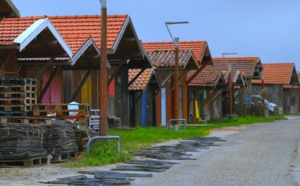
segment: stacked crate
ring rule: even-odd
[[[32,106],[37,103],[36,94],[37,85],[37,81],[35,79],[13,78],[0,78],[0,116],[30,116],[32,113]]]

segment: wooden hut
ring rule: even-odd
[[[173,112],[171,108],[174,108],[172,103],[174,84],[173,85],[174,76],[173,78],[175,61],[174,48],[174,42],[143,42],[143,46],[144,46],[152,62],[158,77],[161,87],[161,91],[156,97],[156,121],[157,125],[165,125],[169,120],[173,118]],[[178,81],[179,81],[179,112],[180,118],[184,118],[188,122],[188,82],[192,80],[185,78],[190,70],[195,70],[193,76],[196,76],[207,65],[212,64],[210,52],[206,41],[184,41],[179,43],[179,73],[180,73]]]
[[[280,109],[284,113],[293,113],[298,112],[298,96],[299,92],[298,90],[299,82],[296,69],[294,63],[264,63],[263,66],[263,75],[264,73],[263,85],[261,80],[252,80],[253,90],[252,89],[253,94],[258,94],[262,91],[262,85],[266,91],[266,99],[271,102],[277,104]]]
[[[227,82],[225,79],[224,75],[221,71],[217,71],[213,69],[205,69],[200,73],[188,84],[189,91],[189,123],[199,122],[199,120],[208,120],[221,117],[223,115],[223,111],[222,107],[223,97],[226,92],[227,88]],[[187,77],[188,78],[194,74],[192,70]],[[195,113],[198,111],[200,113]]]
[[[0,40],[3,44],[2,48],[17,51],[17,60],[20,67],[19,73],[22,77],[35,78],[39,80],[38,99],[39,102],[61,103],[60,102],[68,103],[72,101],[89,104],[94,108],[99,108],[99,80],[100,48],[100,39],[101,17],[96,15],[86,16],[46,16],[11,18],[5,18],[0,23],[1,33],[5,38],[0,36]],[[108,83],[113,85],[109,100],[108,114],[120,117],[124,125],[129,125],[129,102],[128,79],[128,68],[151,68],[152,66],[146,58],[140,42],[135,32],[134,27],[128,15],[108,15],[107,19],[108,31],[107,50],[108,56],[109,78]],[[24,36],[30,36],[23,40]]]
[[[137,126],[137,125],[145,127],[150,126],[156,126],[156,111],[155,113],[156,105],[155,100],[156,96],[160,90],[160,88],[156,74],[153,68],[149,68],[144,71],[141,69],[129,69],[129,76],[128,83],[129,81],[130,103],[130,126],[133,127]]]
[[[214,68],[220,70],[220,69],[224,70],[228,69],[228,68],[227,64],[231,63],[231,68],[234,69],[243,71],[244,74],[243,74],[246,79],[247,86],[251,94],[252,85],[251,81],[253,80],[251,79],[261,79],[262,65],[262,63],[259,57],[221,57],[219,58],[213,58],[214,64]]]
[[[245,73],[241,66],[236,63],[232,63],[235,65],[231,65],[231,69],[228,68],[227,63],[232,62],[222,59],[224,60],[219,60],[213,61],[215,65],[211,66],[206,66],[206,68],[204,69],[220,72],[222,72],[227,85],[226,93],[224,95],[223,93],[222,111],[222,115],[220,113],[220,116],[225,116],[230,114],[229,112],[230,110],[229,97],[230,91],[232,94],[232,101],[233,99],[232,107],[232,111],[235,112],[234,110],[239,108],[235,108],[240,97],[243,89],[249,86],[248,83]],[[229,80],[231,80],[231,88],[229,85]]]

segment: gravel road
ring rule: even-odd
[[[226,142],[218,142],[221,146],[214,146],[196,153],[193,153],[192,157],[198,160],[190,160],[180,161],[181,163],[162,173],[153,173],[153,177],[149,178],[136,178],[130,184],[134,186],[151,186],[155,185],[166,186],[239,186],[257,186],[261,185],[266,186],[287,186],[300,185],[300,153],[298,149],[300,137],[300,117],[293,116],[289,116],[287,120],[278,121],[269,123],[249,125],[240,127],[233,127],[216,130],[212,132],[211,136],[221,137],[227,140]],[[0,185],[6,185],[11,186],[22,185],[42,186],[47,184],[38,183],[38,181],[44,181],[55,180],[56,178],[77,175],[79,170],[108,170],[116,165],[109,165],[102,167],[93,167],[77,169],[68,169],[59,167],[54,165],[49,166],[27,168],[0,168]],[[176,141],[170,141],[169,143],[176,143]]]
[[[289,119],[270,123],[258,124],[242,127],[240,132],[234,130],[216,131],[212,135],[218,136],[223,135],[223,139],[228,141],[222,142],[221,146],[212,147],[199,153],[194,155],[197,159],[196,161],[185,161],[181,164],[173,167],[169,170],[163,173],[155,174],[153,178],[145,179],[137,179],[130,185],[136,185],[151,186],[155,185],[166,186],[220,186],[256,186],[260,185],[265,186],[289,186],[298,185],[296,181],[300,183],[298,179],[300,176],[300,157],[296,158],[297,154],[298,141],[300,140],[300,117],[289,117]]]

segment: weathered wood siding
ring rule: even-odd
[[[268,92],[267,97],[266,99],[269,101],[274,103],[278,105],[278,107],[281,107],[284,113],[293,113],[298,112],[298,89],[296,88],[287,88],[289,89],[283,88],[283,85],[265,85],[264,87],[267,91]],[[261,90],[261,85],[259,84],[254,84],[253,87],[253,94],[259,94]]]
[[[120,117],[122,126],[129,126],[130,121],[129,120],[129,99],[128,80],[128,66],[126,65],[124,65],[119,72],[116,77],[117,78],[116,83],[116,95],[115,110],[115,114],[113,114],[117,117]]]

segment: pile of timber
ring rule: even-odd
[[[33,79],[19,78],[0,78],[0,116],[27,116],[32,114],[32,106],[37,103],[36,94],[37,84],[37,80]]]
[[[26,124],[27,125],[21,124],[13,124],[6,126],[0,126],[0,160],[23,160],[40,157],[46,157],[47,153],[43,146],[43,142],[45,133],[43,126],[38,125]]]
[[[46,149],[47,153],[52,155],[53,157],[52,162],[60,162],[68,160],[72,157],[76,156],[77,155],[78,147],[76,143],[76,139],[74,131],[73,124],[63,120],[55,120],[57,121],[53,121],[51,125],[45,125],[45,137],[44,148]]]

